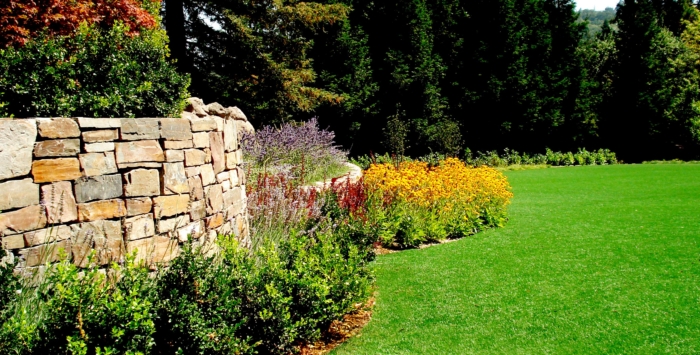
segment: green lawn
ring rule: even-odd
[[[639,354],[656,353],[685,354],[700,353],[700,165],[622,165],[618,166],[561,168],[507,172],[515,194],[507,226],[455,242],[422,250],[413,250],[379,257],[377,262],[378,294],[373,319],[360,335],[339,348],[334,354],[573,354]]]

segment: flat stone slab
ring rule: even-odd
[[[4,180],[29,174],[32,168],[32,163],[34,144],[36,140],[37,132],[36,121],[31,119],[15,119],[13,120],[0,120],[0,162],[2,162],[0,168],[0,180]]]
[[[120,197],[123,195],[122,186],[122,177],[118,174],[113,175],[106,175],[82,178],[75,182],[75,192],[77,203],[83,203],[98,200],[105,200]]]
[[[49,224],[66,223],[78,220],[77,219],[77,206],[73,191],[72,183],[68,181],[64,181],[51,184],[43,185],[41,188],[41,200],[47,211],[47,220]]]
[[[121,133],[121,140],[144,140],[159,139],[160,137],[159,118],[141,118],[137,119],[131,118],[124,118],[120,120],[122,124]]]
[[[31,171],[36,183],[52,182],[74,180],[82,176],[79,160],[76,158],[59,158],[57,159],[51,159],[37,160],[33,162]]]
[[[37,118],[39,136],[46,138],[55,139],[60,138],[77,138],[81,136],[80,128],[74,119],[70,118]]]
[[[80,151],[80,139],[57,139],[55,140],[50,140],[37,142],[34,149],[34,156],[38,158],[49,157],[71,157],[77,156]]]
[[[125,196],[130,197],[155,196],[160,195],[160,175],[157,169],[137,169],[124,174],[124,188]]]
[[[0,184],[0,211],[4,211],[12,209],[25,207],[39,204],[39,185],[33,183],[32,179],[28,178],[27,179],[8,181]]]
[[[125,142],[117,143],[115,144],[116,152],[116,158],[117,164],[145,162],[162,162],[165,160],[164,153],[158,141],[154,140],[144,140],[146,141]]]

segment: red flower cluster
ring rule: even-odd
[[[50,36],[72,34],[82,22],[111,26],[116,21],[121,21],[128,26],[130,35],[137,35],[142,28],[154,28],[157,24],[156,19],[146,10],[140,6],[139,0],[0,0],[0,48],[21,46],[45,30]],[[144,0],[149,1],[160,2],[160,0]]]
[[[356,182],[352,182],[348,179],[341,183],[337,183],[337,179],[333,179],[331,182],[331,187],[337,198],[339,207],[349,211],[352,216],[363,218],[365,213],[367,198],[368,198],[364,183],[364,178],[362,178]]]

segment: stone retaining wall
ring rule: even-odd
[[[248,219],[246,213],[245,174],[241,166],[242,152],[239,145],[242,132],[252,132],[253,128],[238,107],[225,108],[218,104],[204,105],[200,99],[192,98],[181,118],[56,118],[0,119],[0,233],[3,247],[11,252],[11,257],[19,257],[18,268],[33,267],[58,259],[62,249],[78,266],[88,265],[88,257],[94,249],[94,262],[102,265],[122,260],[126,254],[138,249],[137,258],[150,264],[170,261],[179,251],[178,245],[190,237],[203,245],[214,241],[218,235],[234,234],[244,243],[248,243]]]

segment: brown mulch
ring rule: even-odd
[[[356,309],[352,312],[345,315],[341,321],[334,321],[326,332],[322,336],[320,340],[312,344],[307,344],[301,347],[300,352],[301,355],[321,355],[326,354],[344,342],[351,337],[355,335],[370,321],[372,314],[372,309],[376,299],[372,297],[365,304],[359,303],[355,305]]]

